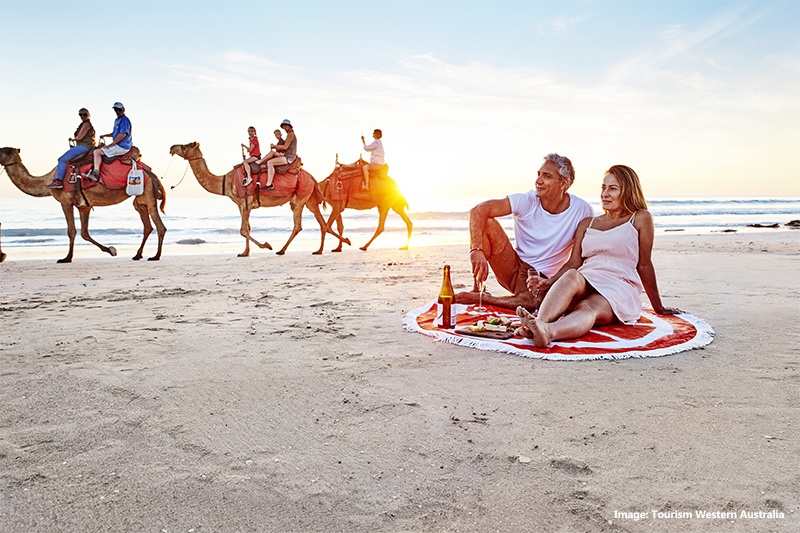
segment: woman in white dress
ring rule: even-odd
[[[529,277],[528,288],[535,292],[550,287],[540,306],[537,318],[521,307],[516,310],[524,326],[517,331],[518,335],[532,337],[535,347],[546,347],[551,341],[577,338],[586,334],[595,325],[605,325],[617,322],[628,325],[635,324],[641,313],[642,306],[640,294],[645,291],[655,312],[659,314],[680,314],[680,309],[663,307],[651,258],[654,235],[653,217],[648,210],[639,179],[633,168],[616,164],[605,173],[601,191],[601,200],[604,214],[598,217],[584,219],[578,226],[570,259],[555,275],[545,281],[535,277]]]

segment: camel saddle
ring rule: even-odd
[[[134,146],[129,151],[122,155],[109,158],[104,155],[102,157],[103,163],[108,164],[118,160],[124,164],[130,166],[133,161],[139,161],[141,157],[140,149]],[[81,167],[89,164],[93,164],[93,150],[91,150],[73,158],[69,162],[70,165],[74,167]]]
[[[361,186],[364,180],[363,171],[363,167],[368,164],[362,158],[354,163],[348,164],[342,164],[338,163],[333,173],[329,177],[331,189],[330,193],[332,199],[348,201],[353,197],[363,199],[370,199],[374,198],[371,192],[367,190],[362,190]],[[369,172],[370,180],[377,179],[388,178],[388,165],[384,165],[380,168]]]
[[[298,155],[293,162],[287,165],[281,165],[275,166],[276,172],[283,173],[298,174],[298,173],[302,167],[302,163],[301,159]],[[251,174],[254,175],[268,171],[268,165],[266,162],[259,165],[253,161],[250,165]]]

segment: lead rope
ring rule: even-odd
[[[176,185],[171,186],[171,190],[175,188],[181,184],[186,175],[188,171],[189,165],[189,160],[187,160],[187,162],[185,170],[182,177]]]

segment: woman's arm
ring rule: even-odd
[[[580,222],[577,228],[570,257],[566,263],[559,269],[557,273],[547,279],[541,278],[537,278],[533,279],[534,285],[538,279],[538,286],[529,284],[528,289],[535,293],[537,290],[541,293],[546,291],[566,272],[571,269],[577,269],[583,264],[582,249],[582,243],[586,230],[594,217],[587,217]]]
[[[658,289],[655,271],[652,261],[652,250],[654,239],[654,225],[652,215],[646,210],[641,210],[636,213],[634,223],[639,235],[639,261],[637,267],[637,271],[641,280],[646,293],[654,310],[658,314],[676,314],[682,311],[675,308],[667,308],[663,306]]]
[[[295,135],[293,131],[287,134],[287,137],[283,144],[279,145],[276,145],[274,149],[277,151],[283,151],[287,150],[292,141],[295,137]]]
[[[76,136],[73,140],[76,141],[82,140],[85,137],[89,130],[89,124],[85,122],[84,122],[79,129],[79,130]]]

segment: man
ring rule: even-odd
[[[132,126],[130,120],[125,114],[125,108],[121,102],[117,102],[113,104],[113,109],[117,116],[114,123],[113,133],[109,134],[101,135],[100,139],[107,137],[112,137],[112,142],[93,151],[94,163],[94,167],[89,176],[93,181],[98,181],[100,174],[100,167],[102,163],[102,156],[111,157],[116,157],[126,153],[133,147],[132,138]]]
[[[365,139],[362,134],[361,139],[364,150],[370,152],[370,163],[362,167],[364,176],[364,180],[362,184],[362,190],[369,190],[369,175],[370,171],[376,172],[386,166],[384,155],[384,151],[381,139],[382,137],[382,131],[379,129],[375,129],[373,134],[374,141],[368,145],[365,144]]]
[[[474,280],[473,291],[456,294],[456,303],[477,303],[479,298],[479,285],[487,279],[490,267],[499,282],[513,296],[497,297],[484,293],[482,303],[512,309],[520,305],[529,309],[536,309],[549,285],[546,278],[553,276],[569,258],[576,230],[581,220],[594,215],[593,209],[587,202],[567,192],[574,181],[575,172],[570,159],[556,154],[548,154],[538,171],[534,190],[510,195],[506,198],[486,201],[470,210],[470,258]],[[495,218],[513,214],[516,244],[512,245],[501,225]],[[536,269],[542,279],[537,293],[533,293],[525,286],[530,268]]]

